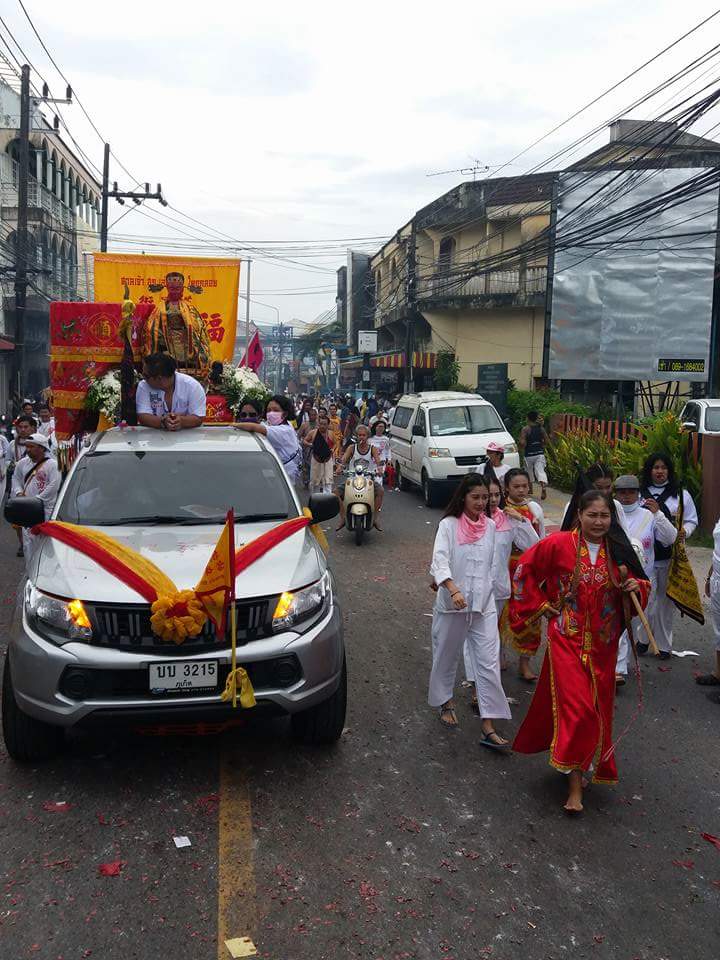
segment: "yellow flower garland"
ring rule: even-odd
[[[163,640],[172,641],[176,644],[182,644],[187,637],[194,637],[200,634],[207,620],[206,612],[197,597],[194,590],[183,590],[171,595],[160,595],[151,607],[151,623],[153,631]]]

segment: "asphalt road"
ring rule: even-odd
[[[463,706],[460,731],[446,731],[426,704],[431,600],[426,574],[438,511],[424,509],[417,494],[388,494],[383,534],[374,534],[358,549],[345,534],[330,537],[345,612],[350,691],[347,729],[333,750],[297,748],[282,720],[263,727],[254,722],[210,737],[74,737],[58,761],[35,767],[16,768],[0,746],[0,951],[3,960],[95,958],[205,960],[229,956],[224,939],[251,936],[261,957],[285,960],[336,958],[399,960],[610,958],[614,960],[685,960],[720,956],[720,850],[700,836],[704,832],[720,837],[719,710],[694,684],[692,673],[710,665],[710,631],[685,622],[677,624],[676,648],[700,651],[700,658],[642,663],[646,709],[618,746],[620,785],[589,789],[584,817],[570,821],[561,813],[564,779],[548,767],[545,757],[497,756],[479,747],[479,721]],[[9,529],[0,529],[0,626],[7,628],[21,571]],[[512,666],[505,675],[507,694],[517,700],[510,733],[525,713],[531,691],[515,678]],[[619,696],[616,730],[622,730],[637,708],[636,688],[630,683]],[[98,867],[119,862],[119,876],[102,876]],[[175,836],[188,836],[192,846],[176,849]]]

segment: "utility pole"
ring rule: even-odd
[[[109,200],[108,196],[109,176],[110,150],[110,144],[104,143],[103,173],[100,236],[100,248],[101,252],[107,252],[108,214],[108,208]]]
[[[414,329],[416,310],[416,229],[414,218],[411,224],[411,232],[407,244],[406,311],[406,345],[405,350],[406,358],[405,394],[414,392],[413,360],[414,342]]]
[[[245,348],[246,366],[249,366],[249,354],[250,332],[250,311],[251,273],[251,259],[247,259],[247,286],[245,328]]]
[[[109,198],[114,198],[123,206],[126,198],[132,200],[137,206],[146,200],[157,200],[164,206],[169,206],[162,192],[162,185],[158,183],[155,191],[150,192],[150,184],[146,182],[144,186],[144,191],[119,191],[117,182],[114,182],[112,190],[109,189],[109,168],[110,146],[105,144],[104,153],[101,218],[100,245],[101,252],[107,252],[108,230],[107,216]]]
[[[29,144],[30,109],[30,67],[25,63],[21,71],[20,118],[20,154],[18,176],[18,208],[16,238],[15,309],[15,338],[13,382],[12,389],[16,392],[18,401],[22,400],[25,383],[25,319],[27,290],[28,212]]]

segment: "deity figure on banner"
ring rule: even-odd
[[[140,333],[140,350],[141,358],[158,353],[168,353],[175,359],[178,371],[192,376],[203,383],[207,380],[211,363],[210,340],[205,322],[196,308],[184,298],[185,278],[181,272],[174,271],[168,273],[165,278],[166,297],[152,309]]]

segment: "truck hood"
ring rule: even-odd
[[[179,589],[192,589],[200,579],[223,528],[217,525],[187,527],[172,526],[96,528],[116,539],[151,561],[170,577]],[[138,593],[104,570],[88,557],[56,540],[45,537],[36,548],[29,577],[41,591],[68,598],[75,598],[92,603],[131,603],[146,602]],[[325,570],[325,561],[314,537],[306,528],[285,539],[239,575],[236,582],[236,594],[239,599],[275,594],[305,586],[319,579]],[[273,527],[275,523],[237,524],[235,529],[236,549]]]

